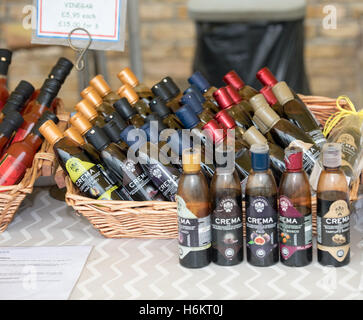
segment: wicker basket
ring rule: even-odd
[[[32,193],[35,180],[48,171],[51,176],[54,167],[55,157],[51,150],[49,143],[44,142],[41,147],[40,151],[36,154],[33,160],[32,167],[27,169],[23,178],[19,184],[10,186],[0,186],[0,232],[5,231],[9,224],[13,219],[15,214],[26,195]],[[65,126],[69,117],[69,115],[63,112],[64,108],[62,100],[58,100],[58,104],[56,108],[57,115]]]
[[[155,238],[160,239],[173,238],[177,238],[177,221],[176,202],[147,201],[143,202],[131,201],[112,201],[96,200],[80,196],[68,177],[66,177],[66,181],[67,192],[65,197],[67,204],[73,207],[75,211],[81,214],[88,219],[91,224],[104,236],[108,238]],[[312,96],[300,96],[323,125],[330,115],[336,111],[335,99]],[[316,231],[316,199],[313,197],[313,230]],[[351,199],[356,199],[358,187],[358,183],[352,190]]]

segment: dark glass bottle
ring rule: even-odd
[[[279,261],[278,235],[277,222],[278,218],[277,211],[277,187],[271,171],[269,169],[269,163],[268,146],[264,144],[265,145],[253,144],[250,149],[252,160],[252,171],[249,176],[246,187],[246,230],[247,252],[247,260],[251,265],[264,267],[271,266]]]
[[[94,88],[104,101],[112,106],[114,103],[120,99],[120,97],[114,92],[112,90],[101,74],[99,74],[90,80],[90,85]]]
[[[340,144],[334,143],[326,143],[323,148],[323,163],[324,169],[319,178],[317,193],[317,233],[318,261],[321,265],[328,266],[340,267],[348,264],[350,260],[350,221],[349,198],[349,192],[347,182],[344,173],[340,168],[341,164],[341,148]]]
[[[206,123],[214,118],[215,114],[209,109],[204,109],[197,97],[194,93],[190,93],[183,95],[181,99],[181,103],[184,105],[189,105],[196,115],[200,118],[202,122]]]
[[[234,166],[234,154],[233,149],[225,148],[222,145],[216,148],[216,157],[223,161],[216,161],[216,171],[211,183],[210,189],[212,208],[211,220],[212,232],[212,261],[219,265],[226,266],[230,266],[238,264],[243,260],[243,240],[242,207],[242,192],[239,178]]]
[[[13,53],[9,50],[5,49],[0,49],[0,111],[2,110],[9,96],[9,92],[7,86],[7,75],[9,66],[11,62],[12,54]]]
[[[151,89],[154,94],[156,97],[160,97],[170,109],[174,112],[180,108],[179,100],[177,100],[169,90],[166,85],[162,82],[158,82],[160,83],[155,84]]]
[[[308,178],[302,167],[302,149],[297,147],[285,148],[286,171],[282,176],[279,188],[279,228],[280,260],[285,265],[295,267],[300,267],[308,265],[312,260],[312,214],[310,186]]]
[[[259,92],[257,90],[245,84],[244,82],[234,70],[233,70],[229,72],[223,77],[223,81],[228,85],[230,85],[236,89],[243,100],[248,101]]]
[[[267,86],[264,86],[260,91],[260,93],[264,96],[266,100],[274,111],[282,118],[286,118],[286,116],[285,114],[282,106],[277,99],[274,94],[271,87]]]
[[[13,113],[6,115],[4,119],[0,124],[0,156],[1,156],[12,136],[14,132],[15,131],[20,127],[24,120],[23,119],[19,112],[15,111]]]
[[[167,107],[165,103],[161,98],[157,97],[153,99],[152,99],[150,103],[149,104],[152,111],[157,113],[161,118],[164,124],[168,127],[172,129],[181,129],[183,128],[182,124],[175,114],[172,113],[170,108]]]
[[[182,157],[183,167],[183,173],[180,179],[176,200],[177,204],[179,243],[179,261],[181,265],[187,268],[201,268],[207,266],[211,261],[211,207],[209,190],[206,179],[201,172],[200,163],[200,151],[197,149],[185,149]]]
[[[218,89],[215,87],[210,85],[210,84],[206,78],[198,71],[195,71],[192,76],[188,78],[188,82],[192,85],[194,85],[198,88],[205,98],[206,99],[212,102],[216,105],[218,105],[214,98],[213,93]]]
[[[133,108],[131,106],[126,98],[120,98],[115,104],[114,102],[114,106],[116,110],[121,116],[124,120],[128,122],[129,124],[139,128],[145,123],[143,118],[142,118],[140,114],[138,114],[136,110]]]

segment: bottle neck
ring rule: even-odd
[[[34,150],[37,150],[41,145],[43,141],[43,139],[42,137],[38,135],[33,133],[29,133],[28,135],[23,142],[28,145],[32,146]]]
[[[324,169],[327,173],[328,172],[334,173],[340,171],[341,167],[342,166],[335,167],[331,168],[333,167],[325,167],[324,165]]]

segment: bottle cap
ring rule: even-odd
[[[267,126],[265,124],[261,119],[256,116],[256,114],[255,114],[252,119],[259,131],[264,135],[271,129]]]
[[[325,143],[323,147],[323,166],[325,167],[332,168],[336,168],[341,166],[341,144],[337,143]]]
[[[270,107],[269,106],[267,107],[263,107],[256,110],[254,116],[253,115],[253,120],[261,131],[264,134],[272,128],[280,118],[276,112]]]
[[[242,98],[236,89],[231,85],[228,85],[224,88],[226,88],[227,92],[232,100],[234,104],[237,104],[241,102],[242,100]]]
[[[260,131],[258,131],[256,127],[252,126],[247,130],[246,130],[244,134],[243,135],[243,140],[250,146],[252,146],[254,144],[267,144],[267,140]]]
[[[292,171],[300,171],[303,167],[303,152],[301,148],[299,147],[292,146],[285,149],[285,157],[284,157],[286,169]]]
[[[22,116],[19,112],[15,111],[13,112],[5,115],[5,116],[3,120],[4,121],[12,125],[15,131],[17,129],[23,124],[24,120]]]
[[[270,109],[270,106],[267,102],[263,95],[264,94],[256,94],[256,95],[252,97],[249,101],[249,102],[253,108],[255,112],[259,109],[264,108]]]
[[[152,87],[151,90],[155,96],[160,97],[163,101],[167,102],[173,99],[173,95],[169,90],[164,83],[160,82],[159,82]]]
[[[254,144],[250,146],[251,157],[251,161],[252,167],[254,171],[264,171],[268,170],[269,166],[269,148],[267,144]]]
[[[126,125],[125,128],[121,129],[114,120],[111,120],[105,124],[102,128],[103,130],[112,142],[118,143],[121,139],[121,131],[127,127]]]
[[[9,64],[11,63],[12,53],[12,51],[5,49],[0,49],[0,74],[5,75],[7,75],[8,71]]]
[[[32,132],[39,135],[39,127],[45,122],[49,120],[51,120],[56,124],[60,123],[58,118],[54,113],[48,110],[47,109],[38,120],[32,130]]]
[[[135,131],[141,130],[132,125],[130,125],[123,130],[120,135],[121,139],[130,147],[137,142],[138,142],[138,139],[131,139],[131,137],[129,137],[129,132],[133,130],[137,130]]]
[[[211,86],[207,79],[198,71],[196,71],[192,76],[188,78],[188,82],[192,85],[194,85],[202,92],[204,92],[208,90]]]
[[[97,151],[101,151],[103,149],[112,142],[110,140],[108,137],[100,127],[94,126],[85,134],[87,141],[88,142],[94,146]]]
[[[25,105],[24,105],[28,98],[27,98],[22,94],[15,91],[13,91],[8,98],[6,104],[5,104],[3,109],[1,112],[4,114],[10,113],[14,111],[16,111],[21,112]]]
[[[261,95],[262,93],[264,97],[269,104],[271,106],[275,105],[278,101],[275,96],[273,92],[271,87],[267,86],[264,86],[260,91]]]
[[[85,144],[85,140],[84,139],[79,132],[75,127],[71,126],[71,127],[64,131],[64,135],[75,142],[80,145],[84,145]]]
[[[89,130],[92,128],[92,124],[79,112],[76,113],[76,114],[71,117],[69,121],[70,121],[71,125],[73,126],[83,135]]]
[[[130,68],[126,67],[118,73],[117,78],[118,76],[119,80],[125,84],[128,84],[132,86],[132,87],[136,87],[139,83],[138,79],[137,78]]]
[[[265,86],[270,86],[270,87],[274,86],[277,82],[277,80],[268,67],[264,67],[257,72],[256,76],[259,81]]]
[[[168,108],[163,100],[159,97],[156,97],[152,99],[149,104],[150,108],[153,112],[155,112],[162,118],[164,118],[170,114],[171,114],[171,112],[170,108]]]
[[[40,90],[41,92],[39,95],[43,92],[43,93],[46,92],[50,94],[54,97],[56,97],[61,87],[61,83],[58,80],[54,79],[49,79],[49,78],[45,80]]]
[[[179,87],[176,84],[171,77],[168,76],[164,78],[161,81],[168,90],[170,91],[174,98],[175,97],[181,92]]]
[[[125,84],[119,88],[117,92],[121,98],[126,98],[131,105],[132,105],[138,101],[139,99],[139,97],[133,88],[130,84],[127,83]]]
[[[229,72],[223,77],[223,80],[226,84],[230,85],[236,89],[237,90],[238,90],[242,89],[245,85],[244,81],[240,78],[238,74],[233,70]]]
[[[226,128],[229,129],[233,129],[236,127],[236,123],[232,117],[228,114],[227,110],[222,110],[215,115],[215,119],[222,125]]]
[[[188,148],[183,151],[182,156],[182,161],[183,171],[188,173],[197,172],[200,170],[201,154],[201,153],[200,149],[194,148]]]
[[[24,103],[30,98],[33,93],[35,89],[34,89],[33,85],[28,82],[24,80],[21,80],[16,87],[13,92],[18,93],[23,97],[23,103]]]
[[[159,132],[163,130],[168,128],[163,122],[162,118],[156,113],[152,113],[146,117],[145,122],[148,123],[152,121],[157,121],[158,123],[158,128]]]
[[[286,82],[281,81],[283,82],[279,82],[272,87],[272,90],[275,96],[281,105],[283,105],[289,101],[293,100],[294,98],[294,96],[290,89],[286,83]]]
[[[106,122],[112,121],[122,130],[127,127],[127,123],[125,121],[120,115],[117,111],[116,111],[111,114],[108,114],[106,117]]]
[[[226,131],[219,125],[217,121],[213,119],[214,120],[210,120],[207,124],[204,125],[202,129],[206,131],[207,135],[213,143],[217,145],[218,144],[224,140],[226,136]]]
[[[55,123],[51,120],[47,120],[39,127],[39,131],[41,135],[46,139],[49,144],[53,146],[56,142],[63,138],[63,134],[62,133]]]
[[[198,99],[198,98],[195,93],[191,92],[182,96],[181,101],[181,103],[185,105],[189,105],[196,115],[198,115],[204,111],[203,107]]]
[[[203,104],[206,100],[200,90],[194,85],[190,85],[190,87],[189,87],[185,90],[183,94],[185,95],[185,94],[193,92],[197,97],[200,103]]]
[[[112,91],[110,87],[107,83],[101,73],[90,80],[90,84],[97,92],[102,98]]]
[[[93,87],[90,86],[86,88],[81,92],[82,99],[83,98],[87,100],[91,103],[92,106],[97,107],[103,103],[103,101],[101,97]]]
[[[172,134],[168,139],[167,143],[171,149],[172,151],[178,155],[182,155],[182,151],[187,148],[191,148],[192,146],[191,134],[185,132],[184,135],[182,131],[183,130],[178,130]]]
[[[48,78],[58,80],[62,85],[69,74],[71,71],[73,67],[73,63],[69,60],[63,57],[60,57],[55,66],[52,69],[48,76]]]
[[[137,111],[133,108],[132,108],[130,104],[126,98],[122,98],[117,101],[113,105],[116,110],[121,116],[123,119],[127,121],[128,120],[132,117],[137,114]]]
[[[179,118],[183,125],[185,129],[191,129],[195,127],[200,121],[200,120],[196,114],[193,111],[189,105],[185,105],[181,107],[175,112],[175,113],[178,118]]]
[[[81,112],[86,119],[90,121],[91,121],[98,116],[98,112],[97,111],[93,106],[89,100],[84,99],[82,100],[76,104],[75,109],[79,112]]]
[[[213,95],[213,96],[217,102],[221,109],[226,109],[233,105],[234,103],[232,99],[229,95],[226,89],[227,88],[222,87],[214,92]]]

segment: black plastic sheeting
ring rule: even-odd
[[[200,71],[214,86],[223,86],[222,77],[232,69],[236,71],[246,83],[260,90],[261,85],[255,76],[258,70],[266,66],[272,71],[278,80],[285,80],[297,93],[310,94],[309,86],[304,65],[304,31],[303,20],[286,22],[256,22],[252,24],[242,23],[220,23],[196,22],[197,36],[197,44],[193,68]]]

